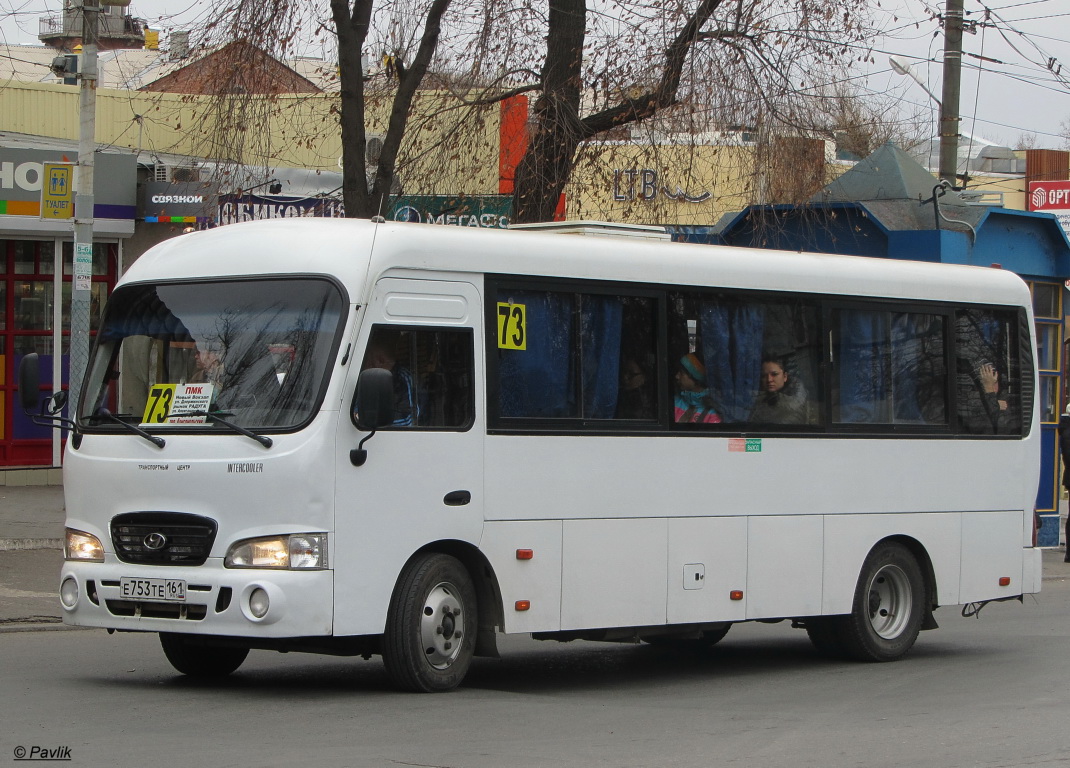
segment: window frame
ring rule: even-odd
[[[950,436],[956,434],[957,424],[956,390],[953,373],[950,367],[955,358],[953,332],[956,306],[940,303],[900,302],[893,299],[877,298],[828,296],[823,303],[823,321],[826,331],[825,368],[824,372],[826,429],[830,433],[864,435],[876,432],[883,434],[938,436]],[[835,335],[839,329],[834,319],[835,314],[844,311],[870,311],[909,314],[927,314],[944,318],[943,336],[945,372],[944,391],[946,417],[944,425],[914,424],[890,422],[847,422],[834,420],[833,384],[840,365],[836,353],[839,349]]]
[[[847,438],[962,439],[1023,439],[1030,434],[1037,393],[1029,374],[1036,371],[1035,351],[1030,343],[1026,308],[1018,305],[919,300],[855,295],[810,293],[733,287],[656,284],[610,280],[537,277],[499,273],[485,274],[485,326],[487,434],[617,435],[735,437]],[[500,414],[500,386],[497,339],[497,302],[511,290],[643,297],[654,299],[656,320],[657,420],[644,421],[619,419],[587,420],[581,418],[507,417]],[[743,302],[774,304],[785,299],[815,306],[819,339],[818,379],[820,420],[817,424],[775,425],[734,422],[713,424],[676,424],[673,419],[672,362],[669,358],[669,305],[672,294],[738,296]],[[833,314],[844,309],[934,315],[943,318],[946,419],[944,424],[875,423],[838,422],[833,420],[833,380],[837,367],[833,358]],[[1020,369],[1020,432],[1009,434],[981,434],[966,432],[960,417],[957,387],[957,342],[955,326],[958,311],[963,309],[1013,313],[1019,338],[1006,340],[1009,345],[1017,344]]]
[[[368,332],[367,340],[356,363],[360,368],[358,375],[364,371],[363,362],[376,330],[384,328],[396,333],[447,332],[467,338],[467,372],[471,382],[468,390],[467,419],[463,424],[456,426],[431,426],[414,423],[410,425],[399,425],[391,424],[380,427],[375,431],[406,432],[444,432],[461,433],[470,431],[476,423],[476,391],[480,384],[476,377],[475,364],[475,335],[473,327],[457,325],[407,324],[384,322],[378,320],[372,322]],[[356,410],[356,389],[354,389],[353,396],[349,406],[349,417],[355,427],[357,423],[354,414]]]

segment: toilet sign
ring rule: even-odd
[[[42,219],[72,219],[74,214],[73,164],[65,163],[44,163],[42,173],[41,196],[41,205],[40,214]]]

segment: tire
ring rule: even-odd
[[[187,676],[204,679],[221,678],[227,676],[239,668],[249,654],[249,649],[200,644],[187,635],[161,632],[159,637],[166,658],[177,671]]]
[[[806,619],[805,629],[812,644],[819,653],[829,658],[836,659],[842,659],[847,655],[843,643],[840,638],[840,626],[838,622],[839,617],[815,617]]]
[[[477,601],[471,578],[463,565],[451,556],[436,553],[417,557],[407,565],[398,581],[388,613],[382,646],[382,654],[385,667],[394,684],[402,689],[420,692],[441,692],[451,690],[462,682],[473,657],[477,625]]]
[[[668,635],[658,635],[642,638],[645,643],[659,647],[683,650],[699,651],[713,646],[725,637],[732,626],[732,622],[724,622],[722,626],[701,632],[701,636],[693,639],[682,639]]]
[[[715,629],[703,631],[702,636],[698,642],[704,647],[710,647],[721,641],[728,633],[732,625],[730,622],[725,622],[722,626]]]
[[[864,563],[855,592],[852,614],[838,618],[838,639],[847,655],[861,661],[883,662],[897,660],[906,654],[915,643],[920,630],[925,611],[926,592],[924,579],[919,564],[911,552],[901,544],[889,541],[874,548]]]

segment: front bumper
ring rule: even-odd
[[[138,631],[171,632],[257,638],[276,638],[330,636],[333,628],[334,574],[331,570],[298,571],[258,569],[225,569],[220,558],[211,558],[199,567],[176,567],[133,565],[121,562],[109,555],[104,563],[67,561],[62,568],[60,582],[61,594],[74,597],[72,606],[62,599],[63,621],[69,625]],[[125,600],[120,593],[120,580],[124,577],[185,580],[187,598],[180,602]],[[260,619],[250,609],[250,598],[258,588],[268,595],[268,610]]]

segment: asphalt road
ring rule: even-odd
[[[501,660],[477,659],[462,689],[441,695],[398,694],[392,690],[379,661],[255,652],[236,674],[224,682],[203,685],[176,675],[164,659],[155,637],[90,630],[0,633],[4,696],[0,697],[0,765],[35,747],[69,751],[69,764],[91,766],[440,766],[444,768],[497,768],[501,766],[753,766],[997,768],[1070,765],[1066,722],[1070,709],[1070,581],[1050,578],[1034,601],[988,605],[978,618],[962,618],[955,607],[938,610],[939,630],[923,633],[913,653],[905,661],[878,665],[826,661],[815,654],[803,632],[781,625],[737,625],[720,645],[700,655],[682,654],[645,645],[561,644],[503,637]]]

